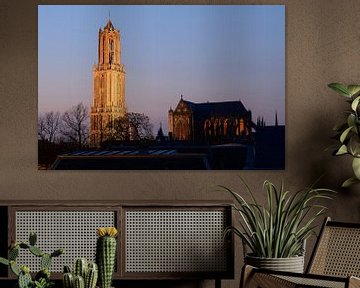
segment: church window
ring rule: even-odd
[[[227,119],[224,120],[224,126],[223,124],[224,130],[223,129],[224,132],[224,136],[227,136],[229,131],[228,132],[229,128],[229,120]]]
[[[211,123],[209,119],[207,119],[206,121],[205,119],[204,126],[204,135],[206,136],[210,136],[211,132],[210,129]]]
[[[187,126],[185,121],[183,119],[179,119],[176,124],[175,131],[176,138],[179,140],[188,140],[187,130]]]
[[[109,63],[112,64],[114,56],[114,43],[113,39],[110,39],[109,42]]]
[[[239,126],[240,130],[240,134],[243,135],[245,132],[245,124],[244,119],[241,118],[240,121]]]
[[[217,119],[215,119],[214,124],[214,136],[217,136],[219,134],[219,130],[218,132],[219,128],[219,120]]]

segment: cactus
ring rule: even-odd
[[[31,232],[29,236],[29,243],[31,246],[35,246],[37,241],[37,237],[36,233],[32,232]]]
[[[32,246],[28,246],[30,247],[28,248],[30,252],[34,255],[39,257],[43,256],[44,253],[37,247],[35,246],[30,245]]]
[[[85,285],[84,280],[82,276],[77,275],[77,276],[74,277],[73,286],[75,288],[85,288]]]
[[[63,269],[63,273],[71,273],[71,268],[69,266],[65,265]]]
[[[75,261],[74,272],[75,276],[81,276],[84,280],[85,278],[86,272],[88,267],[88,263],[86,258],[79,258]]]
[[[84,285],[83,288],[95,288],[96,286],[98,275],[98,269],[96,263],[92,263],[86,264],[88,263],[87,259],[83,258],[77,258],[74,264],[74,273],[71,273],[71,270],[69,266],[64,266],[63,280],[63,284],[64,288],[78,288],[74,285],[76,280],[78,286]],[[80,277],[82,280],[81,282]]]
[[[97,240],[96,255],[96,259],[99,271],[99,282],[101,288],[110,288],[111,286],[112,276],[114,269],[116,254],[116,239],[117,231],[115,227],[109,227],[105,228],[98,228],[97,233],[99,237]]]
[[[10,263],[8,259],[1,257],[0,258],[0,263],[8,266]]]
[[[15,247],[9,250],[8,253],[9,260],[16,260],[17,256],[18,258],[19,252],[19,246],[15,246]]]
[[[49,269],[51,264],[52,258],[50,254],[46,253],[44,253],[41,258],[41,262],[40,263],[41,269],[47,268],[48,269]]]
[[[54,283],[50,281],[50,273],[49,268],[53,257],[59,256],[63,253],[63,249],[59,249],[50,254],[45,253],[35,246],[37,237],[35,233],[30,233],[29,240],[29,244],[23,242],[17,243],[12,240],[9,248],[8,255],[8,259],[0,257],[0,263],[6,265],[10,266],[12,271],[18,278],[18,284],[19,288],[24,288],[35,287],[39,288],[44,287],[50,287]],[[24,249],[27,250],[34,255],[41,258],[41,271],[38,272],[35,277],[35,281],[32,280],[29,267],[25,266],[19,267],[16,262],[20,249]]]
[[[28,288],[32,282],[32,279],[30,274],[29,271],[28,267],[25,267],[28,269],[22,269],[22,270],[19,275],[18,282],[18,284],[19,288]],[[26,270],[27,270],[27,272],[23,271]]]
[[[10,266],[10,267],[13,273],[17,276],[19,276],[20,272],[21,272],[19,267],[17,266],[15,261],[13,260],[12,260],[9,262]]]
[[[50,275],[51,275],[50,271],[46,268],[41,270],[37,273],[36,274],[34,279],[34,283],[43,283],[44,281],[48,283],[53,283],[50,280]],[[37,286],[35,285],[35,287],[36,287],[40,286],[41,288],[41,284],[40,284]]]
[[[63,282],[63,287],[66,288],[73,288],[74,286],[74,277],[72,273],[68,272],[66,273],[64,273],[62,278]]]
[[[64,250],[62,249],[59,249],[55,250],[55,251],[51,253],[51,257],[57,257],[64,253]]]
[[[95,288],[96,286],[97,281],[98,277],[98,267],[96,263],[89,263],[87,273],[86,271],[85,284],[85,288]]]

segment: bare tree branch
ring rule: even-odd
[[[49,143],[53,143],[56,141],[56,137],[58,133],[60,128],[61,120],[60,113],[51,111],[52,112],[49,112],[39,116],[38,121],[38,136],[40,140],[44,141],[48,141]]]
[[[63,114],[62,119],[63,124],[62,126],[61,133],[67,138],[69,142],[77,143],[78,148],[81,148],[87,144],[89,137],[89,115],[88,108],[81,103],[77,104],[79,105],[74,106],[67,111]]]

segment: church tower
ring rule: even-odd
[[[125,71],[124,66],[121,62],[121,53],[120,34],[119,30],[115,29],[109,18],[109,20],[103,30],[100,27],[98,38],[98,63],[94,65],[93,72],[93,96],[90,119],[91,123],[91,136],[90,143],[92,147],[99,147],[101,143],[109,138],[113,121],[118,118],[126,115],[125,92]]]

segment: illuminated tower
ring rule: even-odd
[[[121,62],[121,53],[120,34],[119,30],[115,29],[109,18],[109,20],[103,30],[99,29],[98,50],[98,63],[94,65],[93,72],[93,99],[91,107],[91,113],[90,117],[91,123],[91,135],[90,144],[94,147],[99,147],[101,143],[109,138],[113,121],[118,118],[126,115],[125,90],[125,71],[124,66]]]

